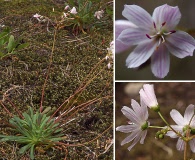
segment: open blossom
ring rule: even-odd
[[[75,14],[77,14],[76,8],[74,6],[70,11],[70,13]]]
[[[96,11],[94,15],[95,18],[96,16],[98,20],[99,19],[103,17],[103,15],[104,11],[102,10],[100,11]]]
[[[175,122],[178,125],[171,125],[171,126],[174,130],[178,132],[185,137],[186,135],[187,128],[188,128],[192,131],[190,132],[193,136],[195,133],[194,134],[195,126],[195,118],[194,113],[195,115],[195,109],[194,105],[189,105],[186,109],[184,114],[184,118],[177,110],[173,109],[170,113],[170,114],[172,118]],[[184,150],[185,143],[184,140],[179,137],[178,141],[176,146],[177,150]],[[195,138],[194,138],[188,142],[193,153],[194,152],[195,154]],[[172,131],[168,131],[166,135],[171,137],[172,138],[178,138],[178,136]]]
[[[173,7],[166,4],[161,6],[160,6],[155,9],[152,16],[146,11],[142,8],[136,5],[126,5],[122,13],[124,17],[128,19],[132,23],[138,27],[128,27],[121,32],[116,40],[127,46],[131,46],[138,45],[131,54],[130,54],[126,60],[126,66],[129,68],[134,68],[138,67],[145,62],[151,57],[151,68],[153,73],[156,77],[163,78],[168,74],[170,65],[170,57],[169,52],[175,56],[179,58],[183,58],[187,56],[192,56],[195,48],[195,42],[194,38],[187,33],[182,31],[176,31],[175,28],[179,22],[181,17],[181,14],[178,7]]]
[[[149,84],[145,84],[143,85],[143,89],[141,89],[139,93],[140,93],[140,96],[141,98],[144,102],[149,108],[153,108],[158,110],[159,109],[158,104],[154,90],[154,86]]]
[[[148,118],[148,112],[147,107],[141,100],[141,106],[134,100],[132,99],[131,103],[132,107],[132,109],[128,107],[124,106],[121,111],[130,121],[129,123],[128,121],[128,125],[123,125],[116,128],[116,131],[118,131],[126,133],[131,133],[129,136],[124,139],[121,143],[121,145],[123,145],[132,141],[133,141],[130,147],[128,147],[129,152],[140,140],[141,145],[142,144],[143,144],[147,133],[147,129],[149,124],[149,122],[147,122]]]

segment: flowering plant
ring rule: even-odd
[[[189,145],[192,152],[195,153],[195,106],[191,104],[187,107],[183,117],[177,110],[173,109],[172,109],[170,113],[171,117],[177,125],[172,125],[168,123],[168,122],[165,118],[161,113],[159,104],[158,104],[156,96],[154,90],[153,85],[148,84],[144,84],[146,85],[143,85],[143,89],[140,90],[140,97],[141,105],[140,105],[134,100],[131,101],[131,103],[132,109],[128,107],[124,106],[121,110],[122,112],[129,120],[127,125],[118,126],[115,131],[118,131],[126,133],[130,133],[130,135],[125,138],[121,143],[121,145],[123,145],[132,141],[133,141],[131,145],[128,149],[130,151],[135,145],[139,140],[141,144],[143,144],[146,137],[147,131],[148,133],[150,129],[156,128],[154,129],[160,129],[160,130],[156,132],[155,138],[161,140],[159,139],[163,139],[166,135],[172,138],[178,138],[177,144],[176,146],[177,150],[182,151],[184,150],[184,160],[187,160],[187,153],[188,145]],[[156,126],[150,125],[153,123],[150,123],[148,111],[147,107],[156,112],[160,117],[165,124],[165,126]]]
[[[193,52],[195,48],[195,42],[194,38],[187,33],[182,31],[177,31],[175,29],[181,18],[181,14],[178,6],[174,7],[164,4],[164,5],[157,7],[154,11],[152,16],[146,11],[142,8],[136,5],[125,5],[122,13],[124,17],[129,20],[122,20],[116,21],[116,52],[120,52],[125,50],[132,46],[138,45],[126,59],[126,66],[129,68],[134,68],[138,67],[144,63],[151,58],[151,68],[154,75],[159,78],[164,78],[168,74],[170,65],[170,59],[169,52],[175,56],[179,58],[183,58],[187,56],[193,56]]]

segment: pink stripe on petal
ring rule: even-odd
[[[194,38],[187,33],[182,31],[177,31],[177,32],[170,35],[166,37],[166,45],[169,51],[174,55],[179,58],[183,58],[187,56],[193,56],[193,54],[195,47],[195,42]]]
[[[156,8],[155,9],[153,13],[152,17],[154,21],[155,22],[158,29],[163,25],[161,24],[164,24],[164,26],[162,27],[165,28],[167,30],[173,30],[175,27],[179,22],[181,18],[181,14],[178,7],[173,7],[166,4],[161,6],[160,6]],[[166,23],[165,25],[164,22],[165,23]]]
[[[153,21],[151,15],[145,10],[139,6],[135,5],[125,5],[123,10],[122,15],[126,18],[131,22],[143,29],[146,30],[151,30],[153,26]]]
[[[184,123],[184,118],[182,116],[177,110],[173,109],[172,109],[170,113],[170,115],[177,125],[187,125],[185,124]]]
[[[194,104],[193,106],[192,104],[188,106],[185,111],[184,115],[184,119],[186,122],[186,124],[189,124],[189,122],[194,114],[195,106],[194,108]]]
[[[127,57],[126,62],[126,66],[129,68],[135,68],[139,66],[148,60],[151,56],[155,50],[158,44],[158,43],[154,41],[150,41],[152,42],[148,42],[143,44],[138,45],[131,54]]]
[[[147,42],[151,42],[152,40],[147,37],[146,34],[147,32],[142,29],[138,28],[130,28],[123,30],[119,36],[118,36],[117,40],[121,41],[122,43],[127,44],[135,45],[140,44]]]
[[[170,58],[167,48],[166,49],[165,45],[161,44],[158,48],[158,50],[157,48],[152,56],[151,61],[151,68],[154,75],[159,78],[163,78],[168,74],[170,65]]]

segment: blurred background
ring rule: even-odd
[[[176,151],[176,145],[177,139],[172,139],[166,136],[163,140],[158,140],[154,138],[155,134],[158,130],[156,129],[149,129],[144,144],[137,143],[130,152],[127,148],[132,144],[130,143],[126,144],[123,146],[120,145],[121,141],[126,138],[130,134],[123,133],[117,131],[115,135],[116,142],[115,143],[116,150],[115,152],[116,156],[115,160],[183,160],[183,151]],[[154,84],[155,93],[159,104],[161,108],[161,112],[162,114],[170,124],[175,124],[170,116],[170,112],[173,108],[177,110],[183,115],[186,108],[189,104],[195,104],[195,83],[188,82],[184,83],[180,83],[176,82],[172,83],[166,82],[161,83],[148,83],[150,84]],[[126,125],[128,120],[121,112],[122,107],[125,106],[131,107],[131,99],[135,99],[138,102],[140,102],[139,91],[142,87],[144,83],[129,83],[115,82],[115,98],[116,102],[115,115],[115,126]],[[157,125],[162,126],[166,126],[159,117],[154,111],[149,110],[149,120],[151,124],[157,126]],[[195,160],[195,155],[189,150],[188,156],[191,160]]]
[[[179,30],[182,30],[187,32],[194,37],[195,37],[195,17],[194,19],[195,11],[195,0],[144,0],[146,1],[140,0],[119,0],[121,1],[116,0],[115,3],[115,9],[116,15],[115,13],[116,20],[122,19],[126,19],[122,16],[122,12],[125,4],[129,5],[134,4],[141,6],[143,8],[151,14],[152,14],[155,8],[166,3],[172,6],[178,6],[182,15],[179,25],[177,26]],[[130,49],[130,50],[123,53],[117,54],[116,53],[115,60],[115,79],[118,80],[154,80],[158,79],[153,75],[151,71],[150,64],[143,67],[144,68],[138,69],[128,69],[125,64],[126,59],[133,49]],[[176,57],[171,55],[170,61],[170,69],[168,75],[163,79],[168,80],[194,80],[195,78],[195,71],[194,67],[195,61],[195,56],[191,57],[187,57],[183,59],[180,59]]]

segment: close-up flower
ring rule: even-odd
[[[147,128],[149,127],[148,116],[148,112],[147,107],[141,100],[141,106],[134,100],[132,99],[131,103],[132,109],[128,107],[124,106],[121,110],[124,115],[129,119],[128,125],[117,126],[116,131],[118,131],[126,133],[130,133],[130,135],[125,138],[121,143],[121,145],[123,145],[132,141],[133,141],[131,145],[128,148],[129,151],[140,141],[141,144],[143,144],[147,133]]]
[[[143,87],[144,88],[139,91],[141,99],[143,100],[146,105],[150,108],[157,108],[158,110],[158,107],[159,109],[157,100],[154,90],[154,86],[149,84],[144,84]]]
[[[127,57],[126,62],[126,66],[129,68],[137,68],[151,58],[151,68],[154,75],[159,78],[164,78],[168,74],[170,66],[170,57],[169,53],[170,53],[179,58],[183,58],[187,56],[192,56],[195,48],[195,39],[186,32],[174,30],[178,24],[181,18],[181,14],[178,7],[173,7],[165,4],[155,8],[152,16],[146,11],[142,8],[136,5],[126,5],[122,13],[123,16],[128,19],[128,21],[135,25],[136,27],[128,26],[127,21],[123,29],[117,29],[120,23],[116,24],[116,38],[117,36],[116,42],[116,51],[120,50],[120,46],[118,50],[117,47],[121,45],[118,45],[117,43],[120,43],[126,47],[136,46],[132,53]],[[125,22],[121,21],[121,26]]]
[[[182,136],[186,137],[186,134],[188,130],[191,131],[195,129],[195,106],[191,104],[186,109],[184,115],[184,117],[176,110],[175,109],[171,110],[170,114],[172,118],[177,125],[171,125],[171,126],[175,131],[179,132]],[[184,150],[185,141],[174,132],[172,131],[168,131],[166,135],[171,137],[172,138],[179,138],[176,146],[177,150]],[[195,153],[195,138],[194,138],[189,141],[189,144],[192,151],[193,152]],[[194,133],[193,134],[194,136]]]

